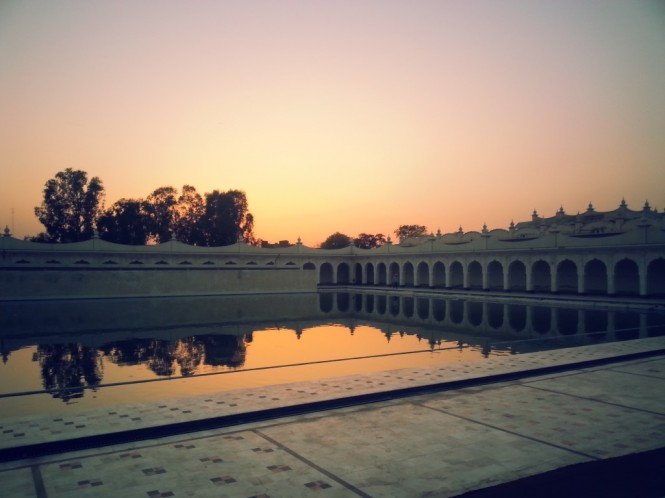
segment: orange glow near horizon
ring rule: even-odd
[[[143,198],[160,186],[194,185],[200,193],[237,188],[246,192],[258,237],[273,242],[300,238],[314,247],[336,230],[354,236],[361,232],[390,234],[400,224],[424,224],[432,231],[479,230],[485,222],[492,229],[529,218],[533,209],[549,217],[562,205],[573,214],[592,201],[597,210],[613,210],[624,197],[632,209],[640,209],[645,200],[661,211],[665,206],[665,146],[662,139],[665,122],[665,7],[654,2],[609,0],[603,3],[494,1],[468,2],[423,1],[413,5],[398,1],[220,2],[149,1],[137,3],[82,3],[67,1],[4,2],[0,7],[0,98],[0,225],[13,227],[16,236],[34,235],[42,230],[32,210],[40,203],[44,183],[66,167],[84,170],[105,182],[107,207],[120,198]]]

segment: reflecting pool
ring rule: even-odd
[[[204,393],[383,370],[464,361],[490,361],[496,356],[665,334],[665,315],[654,312],[581,306],[572,303],[550,306],[538,301],[516,302],[393,293],[321,293],[167,298],[0,302],[0,344],[3,360],[0,370],[0,414],[4,417],[48,411],[67,412],[112,405],[164,399]]]

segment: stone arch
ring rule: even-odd
[[[453,288],[462,288],[464,283],[463,267],[462,263],[458,261],[454,261],[449,268],[450,275],[449,276],[449,283],[448,287]]]
[[[526,291],[526,266],[522,261],[518,260],[513,260],[510,264],[508,268],[508,289],[512,291]]]
[[[348,264],[344,262],[338,265],[336,274],[337,278],[336,283],[339,284],[349,284],[350,276],[350,269]]]
[[[556,283],[557,281],[556,291],[564,293],[578,293],[578,273],[577,266],[573,261],[566,259],[557,264],[556,277]]]
[[[375,281],[374,276],[374,265],[371,263],[367,263],[365,266],[365,283],[369,285],[374,285]]]
[[[446,281],[446,277],[445,266],[441,261],[437,261],[433,266],[432,274],[432,287],[445,287]]]
[[[319,284],[326,285],[333,283],[333,268],[330,263],[326,262],[320,266],[319,275]]]
[[[429,276],[429,266],[426,262],[422,261],[417,265],[416,276],[416,286],[421,287],[430,287]]]
[[[380,285],[387,285],[387,271],[386,264],[382,262],[380,262],[377,266],[377,284]]]
[[[392,262],[394,263],[391,263],[389,269],[389,273],[390,285],[394,286],[396,287],[400,285],[400,270],[399,266],[396,262]]]
[[[639,295],[640,289],[639,269],[637,263],[631,259],[625,258],[616,263],[614,267],[614,291],[616,294],[627,295]]]
[[[532,290],[535,292],[551,292],[551,269],[549,264],[543,260],[538,260],[531,266],[532,282]]]
[[[316,268],[313,262],[308,262],[303,265],[303,270],[315,270]],[[257,264],[254,262],[249,262],[248,265],[255,264]]]
[[[363,278],[363,271],[362,264],[357,262],[354,266],[353,279],[353,283],[357,285],[360,285],[364,283]]]
[[[414,287],[414,268],[412,263],[407,261],[403,266],[402,271],[403,276],[402,283],[403,286]]]
[[[605,263],[598,259],[594,258],[587,262],[584,267],[584,292],[592,294],[607,294],[608,290],[607,268]]]
[[[647,295],[661,296],[665,295],[665,258],[657,258],[650,262],[647,267]]]
[[[482,267],[479,262],[474,260],[468,264],[467,268],[469,288],[474,289],[483,289],[483,276]]]
[[[487,269],[487,282],[489,290],[503,290],[504,286],[503,267],[499,261],[493,260],[488,264]]]

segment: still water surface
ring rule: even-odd
[[[491,361],[495,356],[664,334],[665,316],[653,313],[580,308],[568,306],[548,307],[536,302],[529,304],[507,304],[499,302],[378,294],[312,293],[304,294],[180,298],[53,301],[0,303],[0,336],[3,360],[0,370],[0,417],[49,412],[70,412],[104,406],[181,397],[187,395],[400,368],[464,361]]]

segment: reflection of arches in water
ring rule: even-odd
[[[463,268],[462,264],[458,261],[454,261],[450,266],[449,287],[454,288],[459,288],[463,287]]]
[[[356,284],[363,284],[362,267],[361,263],[356,263],[354,266],[354,272],[353,283]]]
[[[432,287],[445,287],[445,267],[443,263],[437,260],[433,267],[433,278]]]
[[[377,312],[382,315],[386,314],[387,304],[387,297],[384,295],[381,295],[377,296]]]
[[[459,300],[450,301],[450,317],[451,321],[455,324],[459,324],[463,321],[464,315],[464,302]]]
[[[502,264],[495,260],[490,262],[487,269],[488,275],[488,288],[491,290],[503,290],[504,283],[503,280],[503,269]]]
[[[504,305],[497,303],[487,303],[487,318],[488,324],[491,328],[498,329],[503,326],[504,314]]]
[[[332,311],[334,302],[334,298],[333,294],[323,293],[319,293],[319,306],[322,313],[328,313]]]
[[[387,285],[387,272],[385,263],[379,263],[377,266],[377,281],[378,285]]]
[[[350,298],[348,293],[340,293],[338,294],[337,295],[337,309],[342,312],[345,312],[349,310],[350,304]]]
[[[354,294],[353,297],[354,309],[357,313],[362,311],[362,304],[363,296],[360,294]]]
[[[474,289],[482,289],[483,281],[482,268],[481,264],[477,261],[472,261],[468,266],[467,270],[468,272],[469,288]]]
[[[584,331],[587,333],[595,333],[606,332],[608,328],[608,315],[606,311],[592,310],[588,310],[584,312]]]
[[[400,285],[400,281],[399,266],[397,263],[394,262],[390,264],[389,270],[390,280],[390,284],[396,286]]]
[[[429,316],[429,298],[417,298],[417,313],[419,318],[423,320],[427,319]]]
[[[584,268],[584,292],[592,294],[607,294],[607,270],[605,264],[601,261],[597,259],[590,260],[592,261],[587,262]]]
[[[556,310],[558,331],[562,335],[573,335],[577,333],[578,323],[578,314],[577,310],[573,309],[565,308],[560,308]]]
[[[665,335],[665,315],[661,314],[647,314],[647,328],[648,336],[660,336]]]
[[[320,268],[319,279],[320,284],[333,284],[333,269],[331,263],[323,263]]]
[[[483,318],[483,303],[479,302],[469,301],[468,304],[467,313],[468,321],[471,325],[476,327],[481,325]]]
[[[390,314],[396,317],[399,313],[400,307],[399,298],[396,296],[391,296],[389,302],[389,306]]]
[[[551,326],[551,310],[552,309],[540,306],[536,306],[532,308],[532,330],[537,333],[542,334],[549,333]]]
[[[551,292],[551,272],[550,265],[546,262],[542,260],[537,260],[532,267],[532,283],[533,291],[538,292]]]
[[[315,270],[315,266],[312,262],[308,262],[303,265],[303,269],[306,270]],[[247,264],[251,264],[254,262],[251,262]],[[254,264],[256,264],[255,262]]]
[[[514,260],[509,266],[508,269],[508,286],[509,290],[518,291],[526,291],[526,268],[523,262],[518,260]]]
[[[433,299],[432,303],[433,309],[433,316],[435,320],[440,321],[445,320],[446,312],[446,301],[439,299]]]
[[[405,262],[403,269],[404,280],[402,284],[405,286],[413,287],[414,283],[414,270],[413,266],[411,262]]]
[[[374,277],[374,265],[371,263],[367,263],[365,267],[366,279],[366,284],[370,285],[374,285],[375,282]]]
[[[637,264],[632,260],[625,258],[617,263],[614,268],[614,279],[615,293],[622,295],[639,295],[639,270]]]
[[[430,283],[429,282],[429,265],[425,262],[420,262],[417,267],[416,282],[416,286],[421,287],[429,287]]]
[[[626,340],[639,338],[640,317],[639,313],[630,311],[617,311],[615,314],[615,329],[617,338],[621,340]]]
[[[374,311],[374,295],[366,295],[365,298],[365,312],[368,313],[373,313]]]
[[[665,259],[661,258],[657,258],[649,263],[647,267],[647,294],[654,296],[665,296]]]
[[[350,277],[350,271],[349,267],[347,263],[340,263],[337,268],[337,284],[348,284]]]
[[[520,332],[525,329],[527,321],[526,314],[526,306],[522,305],[512,305],[512,304],[508,306],[508,316],[509,324],[511,329],[516,332]]]
[[[570,260],[564,260],[558,264],[556,276],[557,276],[557,288],[558,292],[567,293],[576,293],[578,280],[576,264]]]
[[[414,298],[412,297],[403,297],[403,301],[402,305],[403,309],[403,313],[405,317],[409,318],[413,317],[414,313]]]

